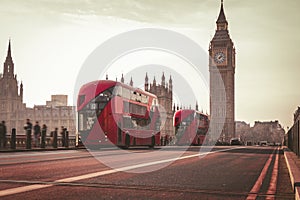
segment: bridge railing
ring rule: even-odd
[[[76,138],[75,136],[71,136],[67,135],[64,139],[62,136],[56,136],[56,138],[48,136],[46,136],[44,142],[44,146],[42,143],[42,137],[39,137],[38,143],[37,145],[35,141],[32,133],[31,137],[29,141],[26,135],[16,135],[12,133],[13,134],[10,134],[6,135],[5,142],[5,146],[4,148],[2,144],[0,149],[28,149],[28,141],[29,143],[30,149],[33,148],[47,148],[49,149],[65,147],[75,147],[76,143]]]
[[[287,133],[285,140],[286,144],[290,150],[294,152],[299,158],[300,156],[300,140],[299,121],[296,121],[292,127],[291,127]]]

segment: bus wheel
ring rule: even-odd
[[[127,133],[125,136],[125,148],[129,148],[130,144],[130,135]]]
[[[148,147],[153,148],[154,148],[155,144],[155,138],[154,134],[151,138],[151,145]]]

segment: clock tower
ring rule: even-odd
[[[221,0],[221,6],[219,15],[216,24],[217,28],[214,36],[210,43],[209,50],[209,61],[210,83],[210,100],[211,126],[212,133],[219,137],[214,139],[219,139],[224,142],[229,142],[231,138],[235,137],[235,102],[234,97],[235,83],[234,79],[235,75],[235,48],[228,31],[228,23],[225,16],[223,6],[223,0]]]

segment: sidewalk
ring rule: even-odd
[[[290,177],[293,189],[295,193],[295,198],[296,200],[300,200],[300,159],[294,152],[290,151],[287,147],[283,147],[284,153],[284,155],[289,172]]]

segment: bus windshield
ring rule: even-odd
[[[83,109],[78,112],[78,127],[79,131],[84,131],[91,130],[93,126],[96,122],[100,114],[112,97],[112,95],[113,87],[110,88],[106,90],[101,93],[87,104]]]
[[[189,126],[190,124],[194,119],[194,113],[193,113],[189,115],[182,119],[182,120],[180,125],[186,127],[184,126]]]

